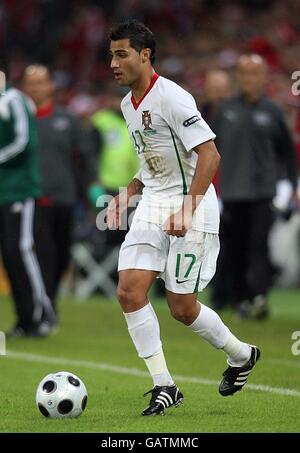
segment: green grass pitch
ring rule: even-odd
[[[300,355],[293,355],[291,351],[293,331],[300,331],[300,291],[276,290],[271,293],[272,316],[266,321],[240,321],[230,309],[222,313],[222,318],[237,336],[261,348],[262,357],[243,390],[233,396],[224,398],[218,394],[218,383],[226,366],[225,356],[221,351],[217,351],[182,325],[171,318],[164,300],[153,300],[160,321],[163,344],[169,368],[172,374],[177,376],[177,382],[185,397],[184,405],[169,409],[164,417],[141,417],[140,413],[149,401],[149,396],[143,398],[143,393],[151,388],[152,384],[142,360],[138,359],[128,334],[121,310],[116,302],[97,297],[80,304],[73,300],[61,300],[60,305],[61,326],[58,333],[48,339],[14,339],[7,342],[7,356],[0,356],[0,432],[20,433],[54,432],[143,433],[158,433],[285,432],[300,432]],[[35,393],[37,385],[46,374],[61,370],[70,371],[80,376],[87,386],[89,398],[86,410],[78,419],[51,420],[42,417],[35,405]],[[9,298],[0,298],[0,331],[11,327],[13,321],[12,306]],[[208,293],[204,293],[200,298],[205,302]]]

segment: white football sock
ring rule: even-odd
[[[152,305],[149,303],[139,310],[129,313],[124,313],[125,318],[128,326],[128,330],[139,356],[144,359],[153,380],[154,385],[172,385],[173,381],[168,370],[162,349],[160,337],[160,330],[158,320]]]
[[[154,386],[156,385],[163,386],[169,386],[175,384],[168,370],[162,348],[160,350],[149,358],[144,358],[144,360],[150,373],[152,377]]]
[[[235,367],[239,367],[243,365],[250,359],[251,353],[251,347],[250,345],[239,340],[229,331],[229,336],[227,341],[224,347],[222,348],[228,357],[227,361],[229,365]]]
[[[242,342],[235,337],[224,323],[216,312],[207,306],[201,303],[200,313],[194,322],[189,326],[193,332],[200,336],[210,343],[213,346],[218,349],[222,349],[228,356],[228,363],[232,366],[240,366],[246,362],[250,358],[251,348],[248,344]]]

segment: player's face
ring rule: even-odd
[[[129,39],[122,39],[117,41],[111,41],[110,50],[111,58],[111,68],[113,71],[116,80],[119,85],[126,86],[131,86],[139,77],[143,69],[142,58],[141,53],[138,52],[130,46]]]

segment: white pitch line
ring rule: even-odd
[[[40,355],[11,351],[7,351],[7,355],[2,358],[4,359],[5,357],[29,362],[33,362],[51,364],[60,364],[65,366],[67,365],[112,372],[122,374],[144,377],[149,377],[149,373],[135,368],[128,368],[105,363],[100,363],[89,361],[76,360],[59,357],[51,357]],[[296,390],[265,385],[257,384],[247,384],[246,388],[257,391],[287,396],[300,397],[300,392]],[[208,385],[219,385],[218,381],[211,380],[203,378],[174,375],[174,379],[181,382]]]

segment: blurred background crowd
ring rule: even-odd
[[[299,140],[299,130],[297,135],[297,112],[300,100],[291,94],[291,74],[296,71],[300,52],[300,0],[288,0],[284,3],[277,0],[241,0],[237,1],[203,0],[170,0],[145,2],[141,0],[71,0],[64,2],[57,0],[3,0],[0,5],[0,48],[6,50],[10,57],[12,81],[20,79],[23,69],[31,62],[39,62],[51,66],[57,88],[57,102],[67,105],[77,113],[82,113],[87,110],[91,113],[108,102],[105,86],[112,82],[107,49],[107,34],[112,25],[121,20],[134,17],[149,25],[157,37],[158,47],[156,68],[158,72],[185,86],[201,104],[204,97],[205,74],[209,69],[220,68],[226,70],[234,77],[234,68],[239,55],[243,53],[258,53],[266,59],[270,70],[270,77],[267,89],[270,96],[281,104],[291,115],[291,125],[295,132],[295,140]]]
[[[119,21],[134,18],[142,21],[155,33],[157,44],[157,61],[155,68],[158,73],[175,81],[192,93],[204,117],[212,125],[217,108],[220,102],[240,92],[235,69],[239,58],[242,54],[259,54],[268,66],[268,76],[265,89],[268,97],[279,105],[284,113],[297,155],[298,173],[300,169],[300,94],[292,93],[292,74],[300,68],[300,0],[235,0],[153,0],[149,2],[138,0],[2,0],[0,4],[0,55],[5,55],[9,65],[10,81],[31,96],[40,109],[38,118],[43,118],[49,114],[43,103],[39,106],[33,90],[25,84],[48,82],[44,92],[44,101],[66,109],[79,121],[85,135],[84,142],[90,144],[89,151],[95,160],[96,172],[95,176],[106,193],[116,194],[119,186],[125,186],[136,172],[137,164],[131,156],[125,173],[118,168],[113,169],[103,156],[117,147],[127,149],[132,146],[126,140],[120,121],[119,103],[126,90],[116,87],[110,71],[107,38],[110,28]],[[87,192],[91,199],[100,194],[91,174],[87,180],[80,181],[75,202],[70,201],[75,213],[75,226],[71,239],[73,264],[76,268],[78,284],[75,289],[76,296],[83,298],[100,290],[107,295],[113,294],[115,287],[115,267],[118,248],[123,236],[99,234],[95,226],[95,212],[85,200]],[[286,232],[286,221],[290,220],[289,206],[281,202],[280,194],[286,202],[285,190],[289,190],[283,182],[276,205],[281,211],[283,222],[273,230],[270,239],[274,273],[279,284],[296,286],[300,284],[300,235],[298,222],[289,227],[293,233]],[[42,80],[36,80],[28,67],[37,63],[42,66],[35,69]],[[286,256],[291,257],[292,264],[289,269]],[[42,67],[48,68],[50,72],[43,75]],[[5,291],[3,278],[0,284],[0,290]],[[277,243],[279,237],[279,251],[271,245]],[[113,141],[119,133],[122,142]],[[112,174],[117,175],[113,181],[107,176]],[[294,240],[289,242],[286,238],[292,236]],[[75,145],[80,147],[80,138]],[[215,182],[218,191],[218,178]]]

